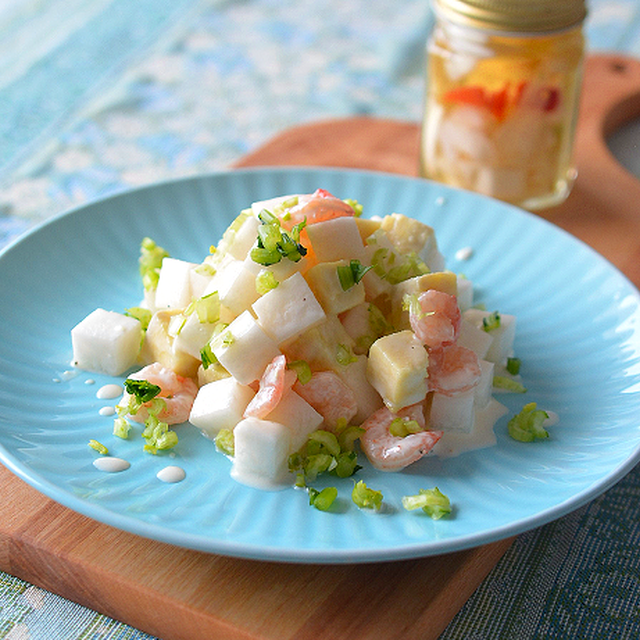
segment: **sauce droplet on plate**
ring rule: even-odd
[[[173,465],[164,468],[157,473],[157,478],[162,481],[168,483],[174,483],[182,481],[186,476],[186,472],[180,467]]]
[[[93,464],[98,470],[110,473],[114,473],[126,470],[131,466],[129,462],[120,458],[108,456],[94,459]]]
[[[123,389],[121,385],[115,384],[106,384],[99,388],[95,396],[99,399],[112,399],[121,396],[123,393]]]

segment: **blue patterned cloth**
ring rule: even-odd
[[[319,119],[360,114],[420,121],[423,89],[422,51],[432,18],[426,0],[322,0],[315,2],[287,0],[3,0],[0,13],[0,248],[35,224],[69,208],[107,194],[154,181],[222,169],[285,128]],[[640,630],[640,471],[636,469],[599,499],[560,520],[520,536],[446,630],[442,640],[639,638]],[[151,639],[147,634],[77,605],[0,572],[0,640]],[[640,0],[592,0],[586,29],[591,50],[614,50],[640,56]]]

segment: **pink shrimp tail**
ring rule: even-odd
[[[283,354],[274,358],[270,364],[266,367],[260,382],[258,391],[246,408],[244,413],[244,417],[249,417],[264,418],[273,411],[283,397],[284,393],[292,387],[296,379],[296,372],[286,369],[286,358]]]

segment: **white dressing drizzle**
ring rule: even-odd
[[[123,393],[123,389],[121,385],[115,384],[106,384],[99,388],[95,396],[99,399],[112,399],[121,396]]]
[[[120,458],[108,456],[98,458],[93,461],[93,464],[98,470],[113,473],[120,472],[126,470],[131,466],[129,462]]]
[[[174,483],[182,481],[186,476],[186,472],[180,466],[171,465],[162,469],[157,473],[156,477],[163,482],[170,483]]]

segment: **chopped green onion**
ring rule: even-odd
[[[371,263],[373,270],[379,277],[384,278],[386,275],[386,271],[384,265],[384,260],[389,252],[389,250],[385,248],[378,248],[373,254],[371,259]]]
[[[499,389],[510,392],[517,393],[525,393],[527,390],[522,383],[518,381],[505,376],[494,376],[493,381],[493,388]]]
[[[525,405],[521,411],[510,419],[508,423],[508,432],[511,437],[521,442],[531,442],[538,439],[545,439],[550,436],[543,426],[544,421],[548,418],[548,414],[542,410],[538,410],[535,401]]]
[[[145,380],[138,380],[127,378],[124,382],[125,391],[135,397],[137,401],[143,404],[155,398],[161,391],[161,387]]]
[[[213,353],[210,342],[202,348],[200,352],[200,356],[202,363],[204,369],[206,370],[210,366],[218,362],[217,356]]]
[[[257,246],[252,249],[250,255],[253,261],[264,266],[278,263],[284,258],[297,262],[307,253],[307,249],[299,243],[300,232],[306,225],[306,220],[294,226],[290,235],[281,228],[278,218],[272,213],[266,210],[262,210],[258,217],[262,224],[258,229]]]
[[[498,311],[495,311],[488,316],[487,316],[482,319],[482,329],[487,332],[494,330],[500,327],[501,321],[500,315]]]
[[[303,360],[296,360],[288,363],[286,367],[292,370],[297,374],[298,381],[303,385],[306,384],[311,380],[312,376],[311,368],[307,362]]]
[[[283,258],[277,250],[269,250],[263,247],[258,246],[253,248],[250,253],[251,259],[255,262],[264,266],[269,266],[278,263]]]
[[[339,265],[337,268],[337,272],[340,284],[343,291],[347,291],[360,282],[364,276],[372,267],[370,266],[366,267],[361,264],[359,260],[351,260],[349,265]]]
[[[235,452],[234,437],[233,431],[229,429],[221,429],[217,434],[215,438],[215,444],[219,451],[228,456],[233,457]]]
[[[256,278],[255,283],[256,290],[258,294],[263,295],[269,291],[274,290],[279,284],[279,283],[274,274],[270,271],[262,270]]]
[[[295,242],[299,243],[300,239],[300,235],[302,231],[307,225],[306,216],[301,222],[293,226],[291,230],[292,237]]]
[[[368,307],[368,324],[376,337],[381,337],[393,332],[394,330],[393,326],[389,323],[380,309],[375,304],[370,303]]]
[[[413,510],[421,508],[427,515],[436,520],[451,513],[451,506],[449,498],[445,495],[436,487],[435,488],[426,490],[420,489],[418,495],[408,496],[403,496],[402,501],[403,507],[407,510]]]
[[[383,496],[381,492],[372,489],[367,486],[363,480],[354,483],[354,487],[352,491],[352,500],[359,508],[373,508],[371,509],[379,510],[382,504]]]
[[[408,279],[429,273],[430,271],[428,267],[413,251],[403,257],[402,262],[398,265],[389,269],[386,274],[385,279],[392,284],[398,284]]]
[[[145,237],[142,241],[140,246],[139,269],[145,291],[151,291],[156,289],[158,284],[159,274],[163,259],[170,254],[164,249],[156,244],[151,238]]]
[[[132,307],[125,310],[125,315],[137,319],[140,323],[143,331],[146,331],[149,325],[150,321],[152,317],[152,312],[148,309],[140,307]]]
[[[357,357],[353,353],[350,347],[343,344],[338,344],[336,350],[336,360],[339,364],[343,366],[347,366],[352,363],[357,361]]]
[[[327,511],[332,505],[337,497],[338,491],[336,487],[327,487],[319,491],[313,488],[309,488],[309,504],[321,511]]]
[[[513,357],[507,357],[506,371],[512,375],[518,375],[520,371],[521,363],[521,359]]]
[[[90,439],[89,443],[88,443],[91,448],[95,450],[102,455],[108,455],[109,452],[106,446],[105,446],[96,440],[94,439]]]

